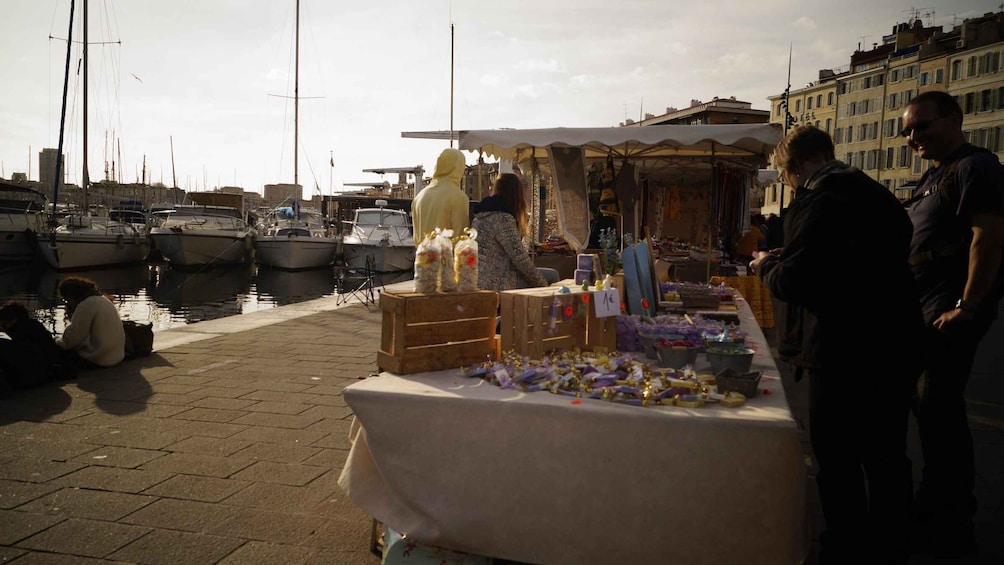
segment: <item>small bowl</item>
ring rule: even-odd
[[[658,346],[657,344],[656,349],[658,356],[658,366],[665,368],[681,369],[686,366],[692,366],[696,363],[700,350],[697,346],[688,347],[676,346]]]
[[[657,344],[660,339],[666,339],[670,341],[683,340],[685,336],[677,334],[662,334],[639,331],[638,335],[647,357],[654,359],[658,359]]]
[[[731,369],[741,374],[746,373],[750,371],[755,353],[754,349],[739,347],[714,347],[706,350],[706,354],[714,375],[726,369]]]

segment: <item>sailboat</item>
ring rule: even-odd
[[[326,267],[333,264],[340,244],[339,236],[330,232],[322,217],[315,214],[308,214],[301,210],[298,195],[293,195],[291,207],[283,207],[275,209],[270,217],[269,223],[255,239],[255,256],[259,265],[280,269],[295,270]],[[296,0],[296,31],[294,97],[294,189],[299,190],[298,170],[299,60],[299,0]]]
[[[132,223],[104,218],[93,217],[86,205],[86,197],[90,182],[88,168],[88,0],[82,2],[82,31],[83,105],[83,163],[81,187],[85,196],[85,208],[81,213],[68,215],[56,222],[59,183],[61,175],[66,104],[72,43],[73,10],[75,2],[71,0],[70,18],[60,126],[59,145],[51,214],[51,229],[38,233],[38,250],[47,264],[58,270],[68,270],[138,263],[144,261],[149,250],[149,245],[146,235]]]

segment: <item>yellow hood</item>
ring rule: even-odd
[[[457,149],[447,148],[442,151],[437,160],[432,180],[429,187],[445,182],[456,187],[460,186],[466,166],[466,160],[463,152]]]

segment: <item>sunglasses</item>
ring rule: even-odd
[[[928,120],[918,122],[910,126],[905,127],[900,133],[900,136],[906,138],[910,137],[914,132],[923,133],[929,129],[935,122],[943,118],[945,116],[938,116],[938,117]]]

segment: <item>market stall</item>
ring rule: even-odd
[[[739,300],[739,323],[757,349],[752,368],[764,372],[759,393],[741,407],[632,406],[605,401],[499,388],[482,379],[465,377],[459,369],[403,375],[386,372],[346,387],[343,395],[354,413],[353,443],[339,483],[353,501],[377,520],[422,542],[477,554],[533,563],[741,563],[781,565],[798,563],[806,556],[805,471],[799,435],[768,345],[748,305]],[[703,359],[695,369],[706,371]]]
[[[636,240],[647,233],[655,237],[675,237],[713,248],[720,235],[730,235],[748,221],[750,190],[755,183],[758,171],[783,135],[777,124],[728,124],[724,125],[666,125],[639,127],[530,129],[524,130],[471,130],[459,132],[459,148],[521,164],[526,171],[539,172],[547,169],[557,195],[559,222],[563,236],[577,252],[586,246],[593,211],[589,209],[587,176],[594,163],[612,161],[617,168],[616,191],[624,212],[622,233],[634,233]]]

